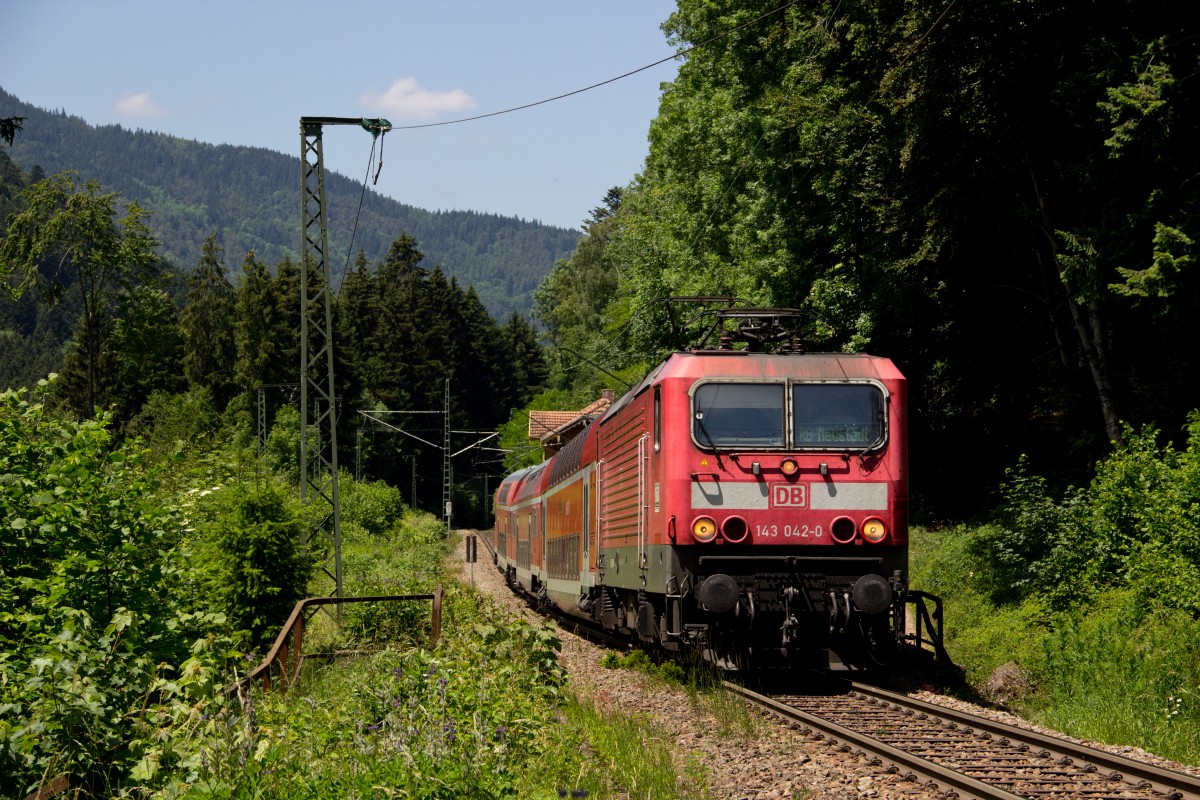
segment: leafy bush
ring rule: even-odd
[[[265,451],[265,458],[271,469],[290,485],[298,485],[299,479],[300,429],[299,410],[294,406],[288,405],[279,408],[275,415],[274,422],[267,436]],[[315,439],[310,445],[315,445]]]
[[[141,761],[157,711],[149,705],[197,688],[197,675],[207,669],[188,652],[194,633],[219,621],[209,615],[185,613],[176,600],[186,560],[176,509],[155,503],[156,479],[139,452],[115,444],[106,417],[79,423],[56,418],[18,392],[0,392],[0,525],[7,533],[0,541],[0,769],[0,795],[25,795],[42,780],[66,773],[85,792],[109,791]],[[173,663],[188,680],[165,681]]]
[[[1188,446],[1183,453],[1157,445],[1155,429],[1127,430],[1125,440],[1108,459],[1098,465],[1095,478],[1087,489],[1069,490],[1061,501],[1050,497],[1045,480],[1027,474],[1023,464],[1009,474],[1002,525],[989,528],[973,539],[973,552],[986,579],[986,589],[995,602],[1012,602],[1033,595],[1044,597],[1056,608],[1070,608],[1085,602],[1103,587],[1132,587],[1144,605],[1179,608],[1200,616],[1200,479],[1200,415],[1193,413],[1188,424]]]
[[[166,460],[176,449],[185,449],[191,455],[205,454],[212,450],[221,428],[221,419],[213,406],[211,396],[207,389],[200,388],[181,393],[153,392],[130,424],[129,433],[142,438],[150,450],[158,456],[158,460]]]
[[[339,478],[341,523],[344,537],[348,528],[359,530],[373,537],[383,537],[401,517],[405,508],[400,490],[381,481],[355,481],[346,473]]]

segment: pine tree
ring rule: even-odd
[[[235,338],[236,303],[233,289],[226,276],[223,262],[224,252],[214,232],[204,243],[200,261],[187,279],[187,302],[182,313],[182,327],[185,337],[184,371],[190,387],[209,389],[216,409],[224,409],[235,392],[234,373],[237,352]]]
[[[291,298],[291,308],[287,307],[285,271],[281,267],[280,276],[273,278],[265,264],[251,250],[246,256],[241,268],[242,278],[235,292],[236,321],[234,326],[237,355],[235,366],[236,384],[248,404],[253,401],[260,387],[297,383],[298,357],[295,353],[298,296]]]

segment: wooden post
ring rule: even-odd
[[[441,612],[443,587],[440,583],[435,591],[432,603],[432,646],[436,647],[440,639],[441,629]]]

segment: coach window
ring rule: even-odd
[[[816,384],[797,383],[792,385],[793,445],[798,448],[844,449],[868,450],[883,445],[886,433],[886,398],[881,388],[870,383],[847,384],[826,383]]]
[[[699,385],[693,395],[693,437],[698,445],[709,448],[730,447],[782,447],[784,443],[784,388],[782,384],[768,383],[728,383],[712,382]]]

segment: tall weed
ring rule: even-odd
[[[1057,616],[1052,633],[1044,639],[1038,681],[1042,688],[1030,708],[1041,722],[1077,735],[1111,743],[1136,745],[1166,757],[1193,764],[1200,763],[1200,622],[1182,611],[1161,609],[1147,613],[1135,594],[1125,591],[1104,593],[1090,609]]]

